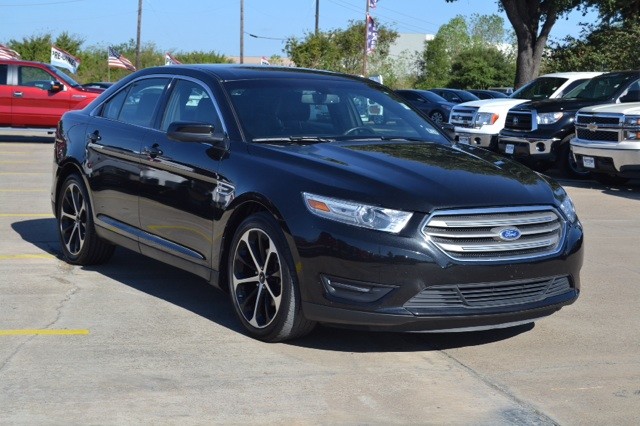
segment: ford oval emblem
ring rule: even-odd
[[[518,228],[512,227],[513,228],[508,228],[502,229],[499,233],[499,238],[504,241],[513,241],[519,239],[522,235],[520,230]]]

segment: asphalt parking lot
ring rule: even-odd
[[[576,303],[539,322],[509,330],[454,334],[395,334],[319,328],[308,337],[287,344],[264,344],[243,335],[226,296],[192,275],[119,248],[109,264],[91,268],[71,266],[61,260],[49,195],[53,155],[51,143],[0,142],[0,397],[0,424],[208,424],[212,423],[363,424],[562,424],[640,424],[640,180],[621,188],[609,188],[591,181],[561,181],[575,202],[586,232],[586,251],[582,277],[582,295]]]

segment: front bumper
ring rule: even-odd
[[[498,151],[498,134],[492,134],[482,133],[470,128],[455,127],[455,133],[454,140],[458,143],[481,147],[496,152]]]
[[[640,143],[636,142],[620,142],[614,146],[610,143],[594,143],[584,142],[574,139],[571,143],[572,151],[577,163],[585,169],[595,172],[608,173],[612,173],[623,177],[636,178],[640,177]],[[593,159],[593,164],[589,161],[585,163],[585,157]],[[585,165],[591,165],[594,167],[585,167]]]
[[[383,234],[374,242],[360,238],[362,230],[344,233],[345,227],[337,225],[327,228],[326,222],[322,233],[314,235],[315,226],[306,227],[306,235],[294,236],[295,252],[294,259],[299,278],[303,312],[307,318],[315,321],[352,327],[394,331],[452,331],[499,328],[544,317],[575,301],[580,293],[579,273],[583,260],[583,233],[579,224],[568,224],[561,250],[555,254],[539,258],[504,262],[460,261],[452,259],[419,237]],[[546,281],[564,283],[559,290],[534,294],[532,287]],[[488,302],[477,304],[468,302],[469,294],[475,293],[476,287],[489,296]],[[451,292],[464,294],[455,301],[447,298]],[[490,296],[494,288],[499,296]]]
[[[512,156],[517,159],[528,159],[536,161],[555,161],[555,145],[561,140],[557,138],[517,137],[511,136],[506,136],[500,135],[498,139],[498,152],[503,154]]]

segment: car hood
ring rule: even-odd
[[[288,183],[300,186],[300,191],[315,191],[314,187],[326,186],[328,191],[343,198],[405,210],[429,212],[434,209],[499,206],[555,204],[553,190],[547,181],[531,170],[517,163],[480,148],[436,143],[414,142],[400,142],[360,141],[324,143],[302,146],[261,146],[273,152],[276,161],[283,162],[278,167],[292,174]]]
[[[513,110],[530,110],[534,109],[539,112],[551,112],[572,111],[576,111],[582,108],[594,105],[606,103],[610,103],[610,101],[580,100],[582,99],[546,99],[548,100],[534,101],[525,103],[514,107]]]
[[[640,102],[636,102],[632,103],[610,104],[601,105],[583,108],[579,112],[588,113],[608,113],[629,114],[633,114],[635,115],[640,114]]]
[[[457,105],[461,106],[478,107],[484,109],[499,109],[510,108],[514,106],[528,101],[525,99],[499,98],[489,99],[474,101],[466,102]]]

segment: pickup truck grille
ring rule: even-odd
[[[405,308],[409,310],[454,308],[479,308],[514,305],[539,301],[544,299],[563,294],[571,290],[571,284],[569,278],[565,276],[536,280],[468,284],[437,285],[426,288],[404,304]]]
[[[539,207],[438,211],[429,216],[422,227],[422,234],[447,256],[460,261],[503,261],[538,257],[557,253],[560,249],[565,227],[565,223],[559,214],[551,207],[537,206]]]
[[[582,140],[589,141],[608,142],[617,143],[621,140],[624,115],[620,114],[590,114],[578,113],[576,116],[576,137]]]
[[[609,116],[602,115],[584,114],[580,113],[576,115],[576,119],[575,123],[578,124],[589,125],[589,124],[601,126],[615,126],[617,127],[621,125],[622,115],[607,115]]]
[[[600,130],[592,131],[586,128],[582,127],[576,127],[576,136],[578,139],[590,141],[597,141],[618,143],[620,136],[620,132],[616,130]]]
[[[530,111],[509,111],[506,117],[505,124],[506,129],[521,131],[529,131],[533,130],[533,113]]]
[[[469,128],[474,127],[475,115],[479,108],[477,107],[464,107],[454,107],[451,112],[450,117],[449,123],[456,126]]]

